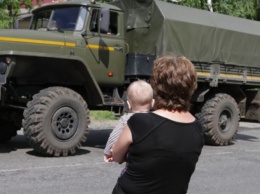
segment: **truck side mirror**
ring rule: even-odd
[[[28,14],[23,14],[17,17],[14,21],[13,25],[13,29],[29,29],[30,27],[32,16],[32,14],[30,13]]]
[[[107,33],[109,32],[110,18],[110,12],[109,8],[101,8],[100,23],[100,29],[101,33]]]

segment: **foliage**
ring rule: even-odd
[[[20,2],[13,0],[15,1],[9,0],[0,0],[0,28],[5,28],[9,27],[12,21],[12,17],[11,17],[14,13],[18,11],[20,7]]]
[[[255,4],[254,0],[217,0],[213,5],[213,9],[220,13],[227,14],[238,17],[246,18],[251,19],[256,19],[256,13]]]
[[[183,1],[179,1],[178,4],[181,5],[187,6],[200,9],[207,9],[206,2],[208,1],[204,0],[181,0]]]
[[[113,112],[109,111],[96,111],[92,110],[94,111],[90,111],[90,116],[91,120],[118,120],[118,117],[113,114]]]
[[[256,20],[260,20],[259,14],[260,16],[260,1],[258,0],[212,0],[212,3],[213,11],[216,12],[233,16],[238,17]],[[201,9],[208,10],[207,0],[183,0],[178,3],[178,4],[187,6]]]
[[[214,12],[231,15],[236,17],[240,17],[260,21],[260,0],[212,0],[212,7]],[[0,28],[6,28],[10,27],[12,23],[14,18],[19,14],[19,10],[22,5],[30,9],[32,8],[32,0],[0,0]],[[163,0],[173,3],[177,3],[177,4],[191,7],[205,10],[209,10],[207,3],[209,1],[205,0]],[[110,2],[114,0],[96,0],[102,2]],[[36,0],[38,3],[45,0]]]
[[[260,21],[260,0],[212,0],[212,7],[214,12],[225,14],[237,17],[245,18]],[[191,7],[205,10],[209,10],[209,6],[207,4],[207,0],[163,0],[161,1],[166,1],[168,2]],[[108,2],[112,0],[99,0],[103,2]]]
[[[1,9],[1,4],[0,6],[0,29],[9,27],[9,25],[11,21],[10,16],[9,18],[8,14],[7,10],[3,9]]]
[[[24,6],[26,8],[31,9],[32,7],[32,0],[0,0],[0,29],[3,28],[10,28],[12,24],[15,17],[20,14],[20,10],[21,6]],[[44,1],[42,0],[36,0],[36,2],[38,5],[40,1]]]
[[[16,0],[0,0],[0,28],[9,28],[11,25],[13,21],[14,17],[15,17],[19,14],[20,8],[23,5],[30,7],[32,6],[30,0],[22,0],[24,1]]]

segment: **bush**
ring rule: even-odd
[[[118,120],[118,117],[114,115],[114,113],[110,111],[90,111],[90,116],[91,120]]]

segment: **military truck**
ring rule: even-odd
[[[238,127],[240,118],[260,121],[260,102],[258,88],[260,84],[260,24],[257,22],[204,11],[155,0],[122,0],[107,4],[83,0],[49,4],[33,9],[30,30],[0,30],[0,142],[6,141],[15,135],[17,130],[23,128],[26,139],[34,150],[44,155],[55,156],[66,156],[74,153],[86,139],[90,122],[89,110],[110,110],[122,114],[127,86],[136,79],[143,79],[149,81],[153,62],[156,57],[168,52],[186,56],[193,62],[196,68],[198,77],[198,87],[192,99],[192,113],[199,118],[203,126],[206,143],[214,145],[228,145],[233,143]]]

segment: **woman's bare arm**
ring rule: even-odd
[[[129,147],[133,141],[132,139],[132,135],[130,130],[128,126],[129,125],[125,125],[125,126],[118,140],[115,144],[112,149],[112,156],[115,162],[122,163],[125,161],[127,152],[128,152]]]

